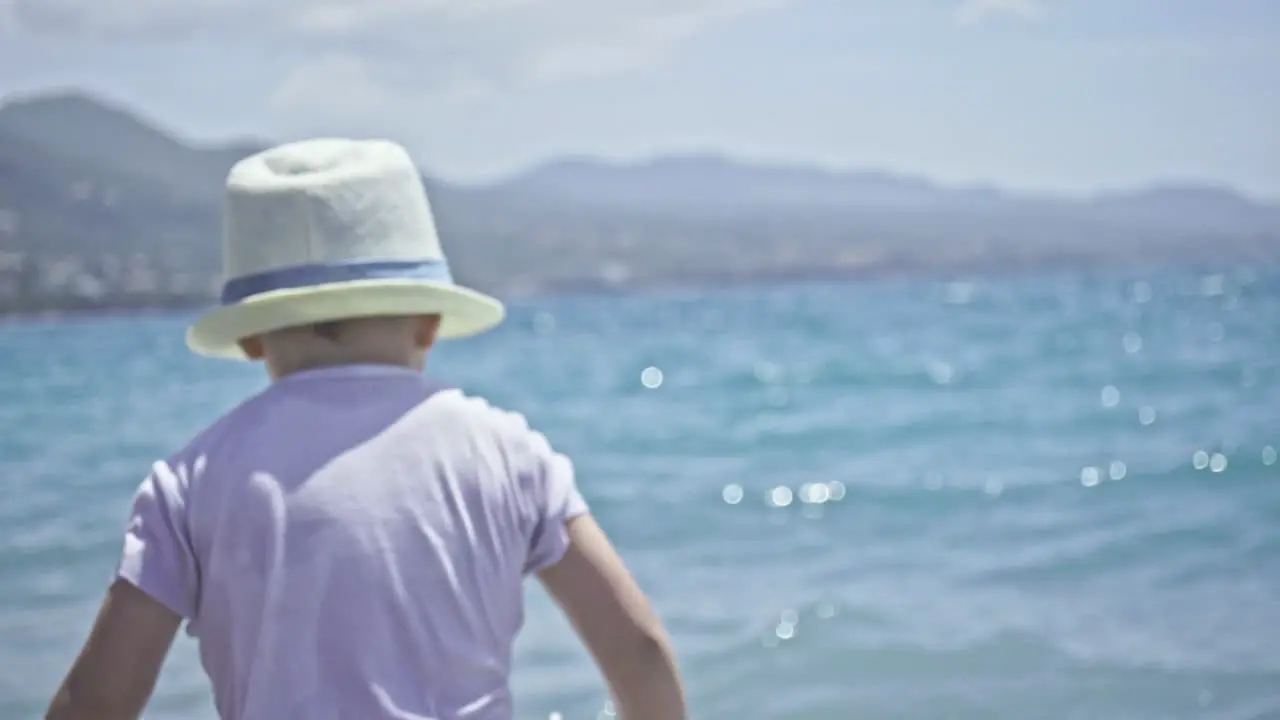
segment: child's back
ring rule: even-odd
[[[522,418],[423,379],[424,360],[437,338],[479,333],[502,319],[500,303],[451,283],[417,173],[401,149],[386,143],[323,141],[288,146],[248,159],[231,172],[226,256],[231,269],[221,307],[195,324],[188,340],[197,353],[263,360],[274,382],[152,470],[136,494],[120,567],[90,638],[49,711],[52,718],[134,718],[140,714],[181,621],[197,639],[221,717],[227,720],[508,720],[513,714],[508,683],[513,642],[523,620],[523,578],[536,572],[597,660],[624,717],[666,720],[684,717],[684,703],[672,653],[660,623],[587,508],[576,486],[572,465]]]
[[[452,390],[435,388],[411,368],[359,365],[301,372],[285,378],[229,414],[165,466],[158,466],[140,496],[122,575],[189,618],[222,716],[240,718],[510,717],[509,678],[511,644],[522,622],[521,587],[525,574],[561,557],[565,549],[564,520],[587,509],[573,483],[571,465],[516,416]],[[153,551],[168,553],[175,566],[168,571],[146,555]]]

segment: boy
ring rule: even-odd
[[[590,514],[575,484],[572,464],[521,418],[422,377],[427,354],[437,339],[475,335],[501,322],[500,302],[452,283],[418,173],[402,147],[383,141],[314,140],[277,147],[239,162],[229,174],[224,249],[227,280],[220,307],[199,320],[188,332],[188,345],[198,354],[263,361],[273,382],[153,469],[137,491],[119,570],[84,648],[53,701],[48,718],[139,718],[180,623],[197,639],[220,717],[229,720],[509,719],[513,713],[508,683],[512,644],[523,619],[521,580],[535,573],[563,609],[598,663],[623,718],[674,720],[685,716],[683,693],[670,643],[649,603]]]

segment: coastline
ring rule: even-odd
[[[560,298],[729,292],[752,288],[780,288],[797,285],[867,283],[912,281],[937,283],[1045,277],[1061,274],[1085,273],[1122,275],[1180,273],[1221,273],[1233,268],[1249,267],[1257,271],[1280,270],[1280,260],[1260,262],[1255,258],[1179,258],[1127,262],[1105,261],[1096,257],[1082,256],[1068,260],[1058,258],[1053,262],[905,265],[830,266],[809,268],[781,268],[776,271],[746,275],[692,273],[642,280],[614,281],[594,277],[526,285],[517,290],[478,287],[515,307],[529,301]],[[49,304],[25,303],[22,309],[12,309],[0,304],[0,326],[93,321],[137,317],[174,317],[196,314],[216,306],[213,297],[135,296],[116,303],[73,298],[51,298]]]

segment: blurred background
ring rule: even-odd
[[[428,372],[522,412],[577,462],[584,492],[673,630],[697,718],[1280,718],[1280,133],[1280,5],[1265,0],[610,0],[199,0],[0,0],[0,563],[0,720],[38,717],[80,646],[115,567],[131,494],[150,466],[267,381],[258,367],[190,357],[182,331],[219,288],[221,185],[235,160],[276,142],[320,135],[395,138],[418,159],[457,278],[507,299],[512,317],[498,332],[439,348]],[[543,592],[533,587],[514,680],[520,718],[611,718],[600,678]],[[191,640],[179,641],[147,718],[209,720],[216,716]]]

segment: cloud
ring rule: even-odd
[[[18,29],[18,24],[14,4],[14,0],[0,0],[0,37],[12,33],[16,33]]]
[[[999,15],[1012,16],[1023,19],[1034,19],[1040,17],[1043,13],[1043,8],[1038,0],[964,0],[957,10],[956,15],[958,21],[964,25],[973,25],[978,24],[991,17]]]
[[[278,111],[314,113],[341,120],[349,116],[364,117],[384,112],[393,105],[394,97],[373,75],[365,62],[357,56],[334,54],[320,57],[296,68],[285,76],[270,99],[271,109]]]
[[[384,125],[391,119],[422,111],[431,106],[446,103],[455,105],[487,97],[492,94],[492,85],[478,78],[438,78],[425,90],[417,88],[407,92],[410,84],[407,79],[387,78],[396,75],[358,55],[330,53],[311,58],[289,70],[276,85],[268,100],[268,109],[278,116],[318,120],[323,126]]]
[[[19,28],[35,35],[89,37],[123,40],[156,39],[194,33],[198,31],[213,32],[223,31],[240,16],[245,16],[253,7],[252,0],[190,0],[181,3],[170,0],[9,0]]]
[[[779,8],[787,4],[786,0],[657,0],[634,2],[635,8],[627,12],[618,12],[625,3],[607,3],[587,0],[576,18],[582,30],[563,36],[562,41],[531,54],[526,71],[535,79],[549,80],[587,75],[604,75],[641,68],[665,57],[709,28],[747,14]]]
[[[659,61],[711,27],[797,0],[481,0],[0,0],[0,18],[7,4],[23,32],[50,37],[91,37],[122,42],[166,41],[182,36],[209,36],[221,41],[303,49],[303,54],[325,55],[336,50],[360,57],[368,71],[382,78],[384,66],[413,66],[414,86],[430,81],[449,86],[462,76],[499,84],[610,74],[640,68]]]
[[[748,15],[770,11],[800,0],[0,0],[0,31],[7,7],[18,33],[35,42],[78,43],[85,39],[128,47],[163,46],[196,38],[219,47],[234,48],[242,65],[262,56],[264,72],[279,73],[266,78],[268,110],[280,127],[319,132],[349,132],[359,128],[411,134],[412,118],[531,87],[639,71],[663,62],[717,28]]]

